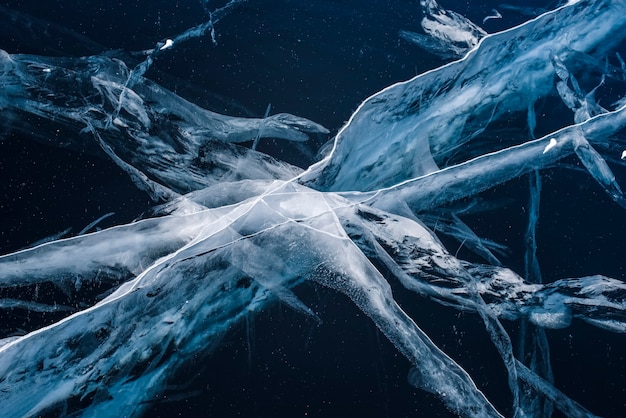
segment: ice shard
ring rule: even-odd
[[[425,35],[404,30],[400,32],[400,36],[406,40],[414,43],[431,52],[444,58],[460,58],[471,49],[476,46],[480,39],[486,35],[485,31],[463,16],[453,11],[444,9],[435,0],[422,0],[420,4],[424,14],[421,25]]]

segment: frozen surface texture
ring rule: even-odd
[[[300,142],[330,132],[319,124],[287,113],[271,114],[269,104],[264,118],[231,117],[205,110],[150,80],[148,71],[157,55],[174,53],[183,41],[209,35],[215,43],[215,24],[226,15],[233,20],[240,2],[232,1],[209,14],[209,21],[163,41],[128,64],[120,51],[79,58],[66,58],[0,53],[0,123],[5,130],[24,132],[55,145],[105,154],[160,205],[143,220],[87,233],[103,216],[73,237],[54,240],[0,257],[0,289],[13,295],[0,300],[0,309],[62,314],[57,322],[0,340],[0,403],[6,416],[70,415],[119,417],[141,414],[167,386],[169,377],[198,355],[212,351],[232,327],[277,301],[319,322],[321,318],[295,294],[299,285],[310,281],[344,294],[368,317],[410,363],[409,384],[436,396],[449,411],[462,416],[550,416],[555,408],[570,417],[592,414],[559,390],[553,379],[546,330],[567,328],[577,319],[609,333],[626,333],[626,285],[621,279],[597,274],[543,280],[536,254],[542,170],[577,160],[616,204],[626,208],[626,201],[611,168],[624,163],[626,112],[623,100],[626,67],[617,50],[626,33],[626,3],[622,1],[572,1],[511,29],[491,35],[461,15],[424,0],[423,35],[400,34],[443,55],[461,58],[367,97],[337,134],[330,154],[305,171],[256,150],[260,137]],[[511,395],[507,412],[498,410],[458,362],[436,345],[393,296],[392,285],[404,288],[417,303],[426,297],[448,308],[475,315],[499,354]],[[459,218],[464,210],[490,208],[479,194],[523,175],[530,177],[524,271],[518,274],[497,259],[505,246],[481,237]],[[548,129],[534,108],[544,100],[560,101],[569,123]],[[97,287],[102,296],[83,296],[74,307],[36,297],[39,286],[51,286],[68,297]],[[486,261],[465,260],[444,248],[434,229],[456,239]],[[597,89],[611,82],[613,103],[596,101]],[[522,127],[505,127],[512,114],[522,118]],[[520,323],[515,342],[505,324]]]

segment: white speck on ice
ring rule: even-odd
[[[555,138],[551,138],[548,145],[544,148],[543,153],[544,154],[549,151],[549,150],[555,146],[556,146],[557,142]]]
[[[128,125],[120,119],[116,117],[116,118],[113,119],[113,123],[117,126],[125,128],[128,128]]]
[[[173,44],[173,43],[172,39],[166,39],[165,43],[160,49],[161,51],[170,48]]]

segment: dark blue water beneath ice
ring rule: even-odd
[[[441,59],[398,37],[398,30],[418,30],[421,17],[418,1],[385,0],[356,1],[249,0],[236,8],[216,26],[216,45],[206,36],[185,43],[172,54],[158,58],[147,76],[199,105],[224,114],[261,117],[270,102],[272,113],[289,112],[314,120],[336,133],[363,99],[389,85],[443,64]],[[407,416],[448,416],[438,399],[407,384],[409,364],[374,326],[346,297],[307,283],[298,295],[322,318],[323,326],[281,305],[271,306],[227,335],[214,353],[198,358],[178,373],[171,387],[145,416],[257,416],[261,417],[332,416],[396,417]],[[99,226],[129,222],[153,204],[116,165],[101,156],[43,145],[22,134],[0,132],[0,250],[3,254],[70,227],[77,231],[106,212],[116,212]],[[206,10],[202,1],[30,1],[1,1],[0,6],[35,17],[29,26],[3,17],[0,33],[0,48],[12,53],[66,56],[92,55],[106,49],[143,50],[206,19]],[[585,173],[547,169],[543,178],[542,208],[538,231],[539,257],[544,278],[600,273],[623,279],[625,225],[619,209]],[[626,341],[623,335],[605,332],[577,322],[567,329],[548,331],[556,383],[561,390],[598,415],[623,416],[626,412]],[[466,368],[499,410],[510,414],[510,396],[500,361],[476,316],[449,310],[424,299],[419,305],[394,287],[399,302],[435,342]],[[479,233],[510,247],[505,263],[520,272],[523,267],[525,210],[528,194],[526,179],[519,179],[483,194],[509,208],[506,219],[480,214],[466,221]],[[260,143],[261,150],[306,168],[326,138],[318,137],[299,149],[269,140]],[[440,1],[443,7],[455,10],[479,24],[501,1],[481,2]],[[482,26],[489,32],[512,26],[528,18],[512,11],[501,20],[489,20]],[[527,6],[546,7],[547,1],[526,2]],[[516,324],[505,324],[515,339]],[[562,245],[563,241],[585,243],[579,246]],[[577,199],[582,187],[588,199]],[[208,1],[208,9],[219,6]]]

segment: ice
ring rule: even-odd
[[[471,251],[479,255],[485,260],[492,264],[497,265],[501,264],[494,252],[502,254],[507,253],[507,247],[492,240],[485,239],[480,237],[454,213],[447,214],[443,212],[432,215],[425,213],[420,215],[420,220],[430,227],[435,233],[442,233],[454,237],[460,244],[457,253],[464,247],[470,248]]]
[[[471,155],[472,146],[488,146],[485,142],[476,142],[474,133],[482,130],[513,112],[527,109],[541,97],[547,97],[554,92],[555,67],[552,58],[558,51],[569,50],[584,52],[609,49],[621,41],[626,23],[621,17],[623,4],[611,2],[593,6],[584,1],[547,13],[516,28],[484,37],[480,43],[480,48],[475,48],[462,59],[420,75],[408,81],[393,85],[372,96],[361,104],[348,123],[337,135],[332,155],[314,167],[303,178],[309,185],[326,190],[354,190],[367,191],[389,186],[442,168],[451,156],[460,154]],[[495,150],[496,144],[482,150],[481,154]]]
[[[578,144],[586,137],[592,142],[601,141],[622,129],[626,120],[626,106],[615,111],[595,117],[580,125],[569,126],[542,138],[483,155],[459,164],[403,182],[396,186],[367,193],[356,194],[356,198],[361,197],[375,206],[388,210],[397,211],[397,203],[402,202],[417,212],[430,209],[468,197],[495,185],[549,165],[569,155],[582,153]],[[601,160],[589,161],[590,173],[599,181],[605,184],[610,196],[620,204],[622,198],[614,179],[609,173],[592,165],[596,163],[601,166]],[[554,139],[556,143],[548,153],[543,152]],[[447,189],[447,193],[439,193],[443,188]]]
[[[14,299],[0,299],[0,309],[13,309],[18,308],[27,310],[33,312],[49,312],[68,311],[72,311],[71,307],[59,305],[53,305],[53,306],[32,302],[27,302],[22,300]]]
[[[419,46],[423,49],[446,60],[458,58],[458,52],[454,50],[451,50],[450,46],[438,39],[430,36],[406,30],[400,30],[398,33],[399,37],[407,41],[415,44]]]
[[[559,93],[563,101],[574,113],[574,121],[578,123],[582,122],[598,114],[605,113],[607,109],[604,109],[596,103],[594,96],[596,91],[605,81],[605,73],[601,78],[598,85],[588,93],[583,92],[576,79],[569,71],[566,66],[556,54],[553,59],[557,76],[561,79],[556,86]]]
[[[307,140],[309,134],[324,134],[328,132],[324,127],[307,119],[284,113],[277,114],[261,119],[230,117],[202,109],[147,79],[135,76],[133,88],[125,85],[131,72],[121,60],[104,56],[93,56],[81,58],[51,58],[21,55],[10,55],[3,50],[0,54],[2,69],[0,80],[4,87],[0,95],[0,108],[32,122],[36,126],[45,126],[51,129],[70,129],[72,136],[63,138],[76,146],[105,153],[132,177],[137,184],[157,198],[170,198],[220,182],[254,178],[290,178],[299,172],[298,168],[235,144],[261,137],[269,137],[301,142]],[[17,124],[13,129],[31,132],[33,128],[27,124]],[[52,71],[45,75],[36,70],[42,66],[48,66]],[[42,141],[53,141],[40,128]],[[67,83],[76,83],[72,89],[67,89]]]
[[[617,183],[614,174],[604,159],[583,136],[576,135],[575,144],[575,151],[581,162],[591,174],[612,198],[615,202],[621,205],[622,207],[626,207],[626,200],[620,187]]]
[[[512,11],[522,14],[522,15],[534,17],[546,13],[548,10],[544,8],[535,8],[509,4],[499,4],[499,8],[503,10]]]
[[[483,26],[488,20],[495,19],[502,19],[502,15],[496,9],[492,9],[491,14],[487,16],[483,19]]]
[[[257,135],[253,143],[251,148],[255,151],[257,147],[260,140],[263,128],[262,126],[259,130]],[[271,102],[267,107],[264,115],[264,119],[267,119],[271,110]]]
[[[67,415],[102,416],[139,416],[167,386],[168,379],[197,357],[215,350],[224,336],[271,304],[281,303],[324,327],[324,317],[297,295],[301,285],[308,281],[343,294],[374,323],[409,363],[408,384],[435,395],[452,414],[467,416],[550,416],[553,408],[570,417],[592,414],[558,389],[552,371],[546,330],[567,328],[577,320],[607,332],[626,333],[626,282],[600,274],[544,279],[536,250],[542,188],[541,169],[562,169],[561,161],[576,159],[614,201],[626,208],[626,201],[609,164],[624,162],[604,159],[625,146],[626,106],[601,109],[593,98],[610,76],[613,90],[626,90],[623,81],[606,71],[579,74],[617,47],[626,32],[626,3],[609,1],[574,1],[507,31],[489,35],[458,13],[443,9],[433,1],[423,1],[425,33],[438,43],[464,58],[385,89],[365,100],[341,129],[328,156],[305,171],[255,150],[262,136],[299,142],[330,131],[313,121],[286,113],[270,114],[270,104],[261,119],[226,116],[201,108],[150,80],[148,70],[159,53],[175,53],[180,42],[210,33],[215,42],[215,24],[241,2],[234,0],[208,14],[210,19],[146,51],[140,64],[128,65],[121,54],[110,53],[73,58],[0,53],[0,124],[61,146],[50,132],[63,129],[72,147],[106,155],[161,204],[143,219],[89,233],[94,226],[112,213],[101,216],[74,236],[53,239],[0,257],[0,290],[15,294],[0,300],[0,309],[62,315],[55,322],[0,339],[0,401],[7,416]],[[394,288],[417,304],[425,298],[476,318],[495,349],[510,392],[508,411],[501,411],[454,356],[445,352],[418,326],[419,318],[397,300]],[[494,255],[505,250],[504,245],[482,237],[460,218],[471,204],[484,211],[489,205],[478,198],[479,193],[527,175],[530,199],[525,203],[524,266],[521,276]],[[538,104],[551,100],[568,114],[565,126],[547,128]],[[456,251],[447,249],[435,233],[441,231],[461,242]],[[512,115],[524,120],[522,129],[496,130]],[[462,256],[466,247],[482,257],[483,263]],[[43,285],[57,290],[41,300],[37,295]],[[510,323],[520,324],[517,342],[510,337]]]
[[[414,43],[431,52],[444,58],[454,57],[457,58],[463,56],[467,51],[475,46],[482,37],[486,35],[485,31],[463,16],[453,11],[444,9],[435,0],[421,0],[420,4],[424,14],[424,17],[421,22],[421,27],[427,35],[422,35],[414,32],[406,31],[400,31],[400,36],[406,40]]]
[[[463,16],[453,11],[443,9],[435,0],[422,0],[420,4],[424,12],[425,16],[421,23],[422,27],[427,34],[442,41],[453,49],[458,48],[459,55],[475,46],[482,37],[486,35],[485,31]]]
[[[168,49],[172,47],[174,43],[171,39],[166,39],[165,43],[158,49],[161,51]]]
[[[84,390],[93,391],[96,398],[106,398],[105,393],[112,395],[118,408],[120,403],[140,410],[142,403],[154,392],[134,390],[138,382],[121,373],[112,376],[110,368],[115,365],[123,370],[128,362],[147,362],[134,353],[154,352],[148,357],[162,356],[166,345],[173,344],[181,351],[194,348],[196,341],[208,341],[226,330],[230,322],[239,320],[246,311],[275,298],[308,312],[307,308],[287,290],[307,277],[345,293],[373,319],[396,345],[419,367],[432,367],[437,362],[437,370],[450,369],[458,378],[428,384],[448,393],[450,407],[458,411],[468,407],[482,414],[494,415],[494,411],[463,370],[432,344],[394,302],[386,281],[348,237],[341,224],[359,222],[358,208],[338,196],[326,195],[286,183],[263,195],[246,200],[239,205],[202,211],[182,218],[172,215],[150,221],[160,223],[160,230],[173,227],[168,235],[184,230],[189,232],[169,254],[155,260],[152,265],[101,302],[66,319],[53,326],[28,335],[3,347],[2,362],[6,371],[18,353],[27,374],[30,363],[59,349],[54,343],[43,351],[23,352],[19,346],[25,343],[33,347],[55,334],[60,344],[79,329],[99,330],[101,337],[83,335],[77,342],[77,349],[50,360],[49,369],[39,374],[50,377],[44,391],[54,393],[56,371],[64,364],[65,374],[73,374],[67,365],[73,364],[83,375],[58,401],[78,396]],[[86,261],[91,257],[101,260],[104,253],[117,260],[106,264],[128,263],[137,260],[113,244],[110,249],[100,247],[110,233],[127,235],[127,242],[138,226],[134,225],[99,232],[75,239],[71,246],[81,253],[82,261],[75,263],[75,269],[95,262]],[[16,413],[34,413],[47,405],[48,400],[19,396],[13,400]],[[156,312],[142,328],[129,329],[125,324],[140,311]],[[26,251],[12,256],[31,261],[35,270],[43,268],[36,260],[58,260],[56,256],[42,257]],[[112,400],[88,408],[87,413],[97,414],[113,407]],[[163,369],[152,370],[147,364],[140,381],[154,380]],[[104,372],[111,380],[107,387],[90,387],[87,381],[97,381]],[[290,195],[296,195],[302,204],[279,209]],[[63,242],[48,244],[49,254],[55,254]],[[17,394],[21,382],[9,378],[5,383],[17,386],[12,396]],[[176,358],[161,361],[165,369]],[[249,277],[251,281],[239,286],[242,277]],[[68,267],[69,262],[66,258],[60,263]],[[197,216],[209,217],[201,222]],[[99,358],[108,351],[107,359]],[[178,283],[184,276],[186,284]]]
[[[81,235],[87,232],[94,227],[103,220],[114,215],[116,213],[114,212],[110,212],[101,216],[84,227],[77,235]]]
[[[550,383],[554,383],[554,376],[550,359],[551,355],[547,334],[544,328],[558,328],[558,324],[568,325],[572,315],[564,308],[559,309],[558,304],[553,304],[554,311],[546,312],[534,311],[528,321],[524,320],[520,321],[520,331],[518,357],[536,374]],[[526,247],[524,262],[524,278],[531,283],[542,283],[543,279],[537,254],[537,229],[540,213],[540,199],[542,184],[540,173],[536,171],[529,176],[528,224],[525,237]],[[547,417],[552,415],[554,405],[547,399],[543,399],[533,396],[531,391],[521,390],[521,401],[522,409],[526,411],[533,411]]]
[[[551,138],[549,142],[544,149],[542,153],[544,154],[553,148],[557,145],[557,142],[555,138]]]

